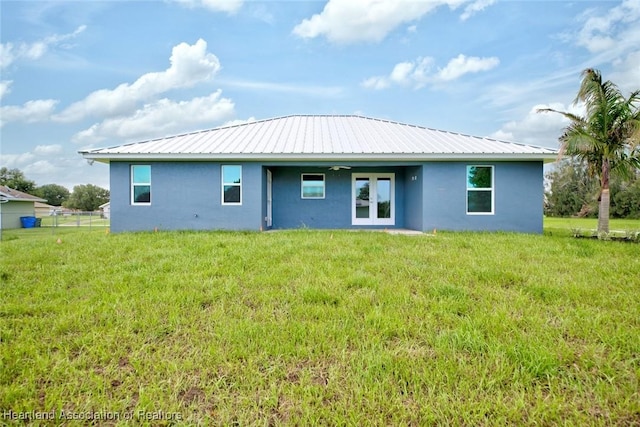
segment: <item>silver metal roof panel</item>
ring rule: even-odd
[[[558,152],[553,149],[466,135],[395,122],[352,115],[293,115],[162,138],[81,152],[85,158],[107,162],[111,160],[139,159],[212,160],[218,159],[277,160],[334,160],[349,159],[368,160],[445,159],[452,160],[458,158],[552,160],[556,158]]]

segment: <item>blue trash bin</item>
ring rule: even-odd
[[[24,217],[20,217],[21,224],[23,228],[34,228],[36,224],[36,217],[34,216],[22,216]]]

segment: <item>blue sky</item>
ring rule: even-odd
[[[640,87],[640,0],[611,1],[387,0],[271,1],[228,0],[101,1],[0,1],[0,38],[1,166],[18,168],[39,185],[58,183],[71,189],[74,185],[91,183],[108,188],[108,166],[100,164],[89,165],[76,151],[291,114],[357,114],[479,136],[486,136],[555,148],[565,122],[560,115],[534,113],[537,108],[546,107],[580,112],[580,106],[572,106],[583,68],[598,68],[606,79],[614,81],[626,95]]]

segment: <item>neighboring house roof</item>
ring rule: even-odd
[[[98,207],[103,209],[107,207],[110,207],[110,202],[106,202],[106,203],[100,205],[100,206]]]
[[[312,160],[325,161],[348,160],[360,161],[375,160],[459,160],[463,159],[520,160],[555,160],[558,152],[553,149],[497,140],[485,137],[477,137],[396,122],[353,115],[293,115],[283,117],[240,124],[107,148],[80,152],[86,158],[107,163],[112,160],[222,160]]]
[[[61,207],[58,207],[41,202],[35,202],[34,206],[38,209],[58,209]]]
[[[39,202],[46,202],[46,200],[17,190],[12,189],[6,186],[0,185],[0,199],[8,201],[16,201]]]

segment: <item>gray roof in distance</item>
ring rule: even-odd
[[[19,191],[3,185],[0,185],[0,200],[5,201],[11,201],[42,202],[46,202],[46,200],[30,194]]]
[[[383,160],[396,161],[445,160],[556,160],[558,152],[553,149],[466,135],[384,120],[352,115],[293,115],[263,120],[111,147],[79,152],[86,158],[108,163],[112,160],[205,160],[338,161],[342,160],[359,161]]]

